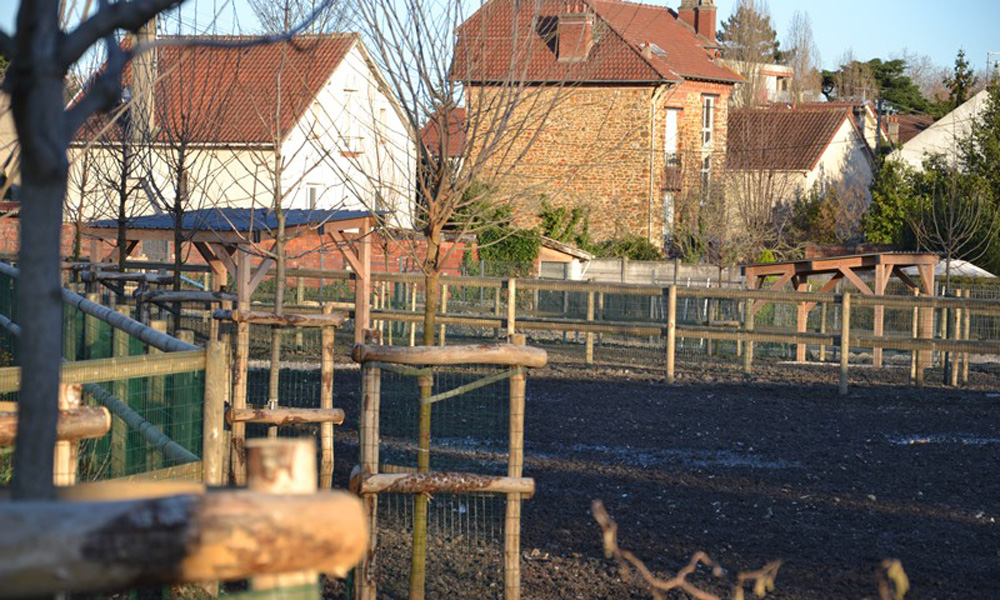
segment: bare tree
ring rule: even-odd
[[[789,91],[792,103],[800,103],[818,100],[822,84],[822,77],[818,67],[822,61],[814,39],[810,17],[806,11],[795,11],[789,26],[787,40],[789,47],[789,58],[788,65],[794,68],[794,75],[791,81]]]
[[[775,64],[778,52],[775,32],[771,24],[771,17],[766,0],[739,0],[734,7],[733,12],[729,19],[723,23],[719,36],[722,55],[726,62],[743,77],[744,81],[739,84],[730,98],[731,103],[735,108],[750,107],[760,104],[765,99],[766,85],[764,71],[768,65]]]
[[[309,26],[301,33],[314,34],[322,34],[335,32],[340,23],[344,7],[338,2],[324,2],[324,0],[247,0],[250,6],[260,22],[262,30],[266,33],[273,34],[288,32],[297,24],[310,19]]]
[[[949,74],[949,68],[937,64],[927,55],[905,49],[900,52],[893,54],[890,58],[905,60],[906,67],[904,74],[911,79],[918,88],[923,96],[932,102],[940,102],[946,100],[948,96],[948,90],[944,83]]]
[[[862,102],[876,99],[879,89],[871,68],[868,64],[857,60],[852,50],[848,50],[841,57],[839,61],[840,67],[828,78],[824,78],[822,93],[831,101],[850,102]]]

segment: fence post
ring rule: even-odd
[[[840,395],[847,395],[848,391],[848,374],[850,351],[850,326],[851,304],[851,296],[849,292],[844,292],[842,296],[841,317],[840,356],[840,376],[839,391]]]
[[[827,331],[827,327],[826,323],[828,315],[828,306],[826,302],[822,302],[820,306],[820,325],[819,332],[824,335]],[[821,342],[819,348],[819,362],[824,363],[826,359],[826,344]]]
[[[448,284],[444,283],[441,287],[441,315],[447,315],[448,295]],[[446,346],[446,325],[442,322],[439,327],[439,346]]]
[[[165,426],[167,409],[165,378],[161,376],[148,378],[148,386],[149,396],[147,400],[147,404],[151,410],[146,419],[162,431],[166,431]],[[163,459],[162,453],[156,450],[148,449],[146,459],[146,468],[151,471],[162,467]],[[150,327],[161,333],[166,333],[168,324],[165,320],[158,319],[150,321]],[[153,355],[162,354],[162,351],[150,346],[148,352]]]
[[[127,450],[127,444],[128,430],[127,425],[119,416],[113,416],[112,420],[111,443],[111,469],[113,477],[119,477],[126,474],[128,461]],[[123,330],[112,328],[113,357],[124,357],[129,355],[129,335]],[[129,393],[129,382],[120,380],[113,383],[113,394],[128,406],[130,402]],[[116,312],[126,316],[130,316],[130,308],[126,305],[116,307]]]
[[[971,307],[962,311],[963,320],[962,331],[962,339],[966,341],[970,340],[971,318]],[[962,353],[962,369],[961,380],[963,384],[968,384],[969,378],[969,363],[970,355],[967,351]],[[971,298],[971,288],[962,293],[964,298]]]
[[[410,310],[412,313],[416,313],[417,301],[417,294],[419,283],[414,282],[411,289]],[[416,321],[410,321],[410,335],[409,344],[411,347],[415,346],[415,335]]]
[[[917,380],[918,362],[919,351],[915,350],[911,350],[910,355],[910,382],[916,384]],[[911,323],[911,339],[914,340],[918,339],[919,325],[919,307],[915,304],[912,310]],[[913,297],[917,299],[920,295],[920,289],[913,289]]]
[[[951,387],[957,387],[958,385],[960,367],[961,353],[953,351],[949,353],[949,383]],[[952,333],[951,338],[955,341],[960,341],[962,337],[961,333],[962,313],[962,309],[956,307],[951,310],[952,315],[950,328]],[[961,297],[961,292],[957,290],[954,293],[954,297],[960,299]]]
[[[97,358],[99,339],[100,341],[99,329],[103,323],[95,317],[88,314],[84,316],[84,335],[85,355],[87,359],[92,359]],[[101,301],[100,294],[96,292],[91,292],[86,295],[87,300],[97,303]]]
[[[380,370],[368,363],[362,365],[362,404],[359,428],[359,447],[360,470],[362,474],[374,474],[378,473],[379,454]],[[375,569],[375,555],[377,547],[377,508],[378,498],[377,494],[364,494],[362,498],[369,527],[368,547],[355,571],[354,581],[355,597],[361,600],[377,600],[377,581]]]
[[[322,327],[321,383],[320,400],[320,407],[324,409],[333,409],[334,374],[335,327]],[[332,480],[334,468],[334,424],[330,422],[324,422],[320,424],[321,466],[320,485],[322,489],[332,489]],[[323,314],[333,314],[333,304],[325,303],[323,307]]]
[[[510,336],[515,334],[516,326],[516,279],[512,278],[507,280],[508,299],[507,300],[507,335]]]
[[[677,296],[677,285],[669,285],[668,290],[667,317],[666,346],[666,380],[669,385],[675,383],[675,361],[676,339],[676,318]]]
[[[754,300],[748,298],[744,301],[743,312],[743,321],[744,319],[743,329],[747,332],[753,332],[755,325]],[[754,343],[752,339],[748,337],[745,341],[743,347],[743,372],[749,375],[752,371],[752,366],[754,351]]]
[[[586,334],[586,364],[593,364],[594,350],[594,335],[592,331],[588,331]],[[594,291],[589,291],[587,299],[587,321],[590,322],[594,321],[595,303],[595,295]]]
[[[209,340],[206,349],[206,362],[204,380],[204,403],[202,448],[203,464],[203,476],[205,484],[211,486],[223,486],[226,482],[224,476],[224,455],[226,442],[224,435],[224,413],[229,394],[228,352],[230,347],[225,341]]]
[[[504,534],[504,600],[518,600],[520,596],[520,541],[521,493],[511,493],[507,495]],[[509,386],[509,454],[508,477],[521,477],[523,473],[523,453],[526,376],[523,368],[521,371],[511,376]],[[513,335],[510,342],[523,347],[525,343],[525,335]]]
[[[303,277],[296,277],[296,306],[301,307],[304,303],[304,281]],[[297,351],[302,351],[304,344],[304,337],[302,328],[296,328],[294,339],[294,345]]]
[[[54,484],[58,486],[71,486],[76,484],[79,442],[75,440],[56,441],[55,447],[53,471],[54,475]],[[78,384],[60,384],[59,388],[58,407],[60,411],[80,408],[82,401],[82,386]]]
[[[315,448],[312,438],[294,439],[256,439],[247,442],[248,460],[248,472],[247,483],[250,490],[269,494],[298,495],[313,494],[317,488]],[[251,578],[251,588],[256,591],[274,589],[280,597],[280,588],[315,586],[315,592],[310,597],[319,597],[318,573],[314,571],[298,572],[259,576]],[[305,594],[295,594],[301,598]]]
[[[499,320],[502,314],[501,309],[502,284],[494,288],[494,316]],[[494,338],[499,340],[500,334],[500,328],[494,328]]]

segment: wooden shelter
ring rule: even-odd
[[[211,208],[184,212],[182,219],[182,233],[185,240],[193,245],[212,270],[215,282],[214,291],[219,291],[230,275],[236,282],[237,310],[249,311],[251,295],[275,263],[272,258],[257,258],[263,254],[254,248],[266,249],[273,245],[278,228],[277,215],[268,209],[232,208]],[[307,233],[329,238],[333,245],[342,253],[355,275],[355,342],[364,343],[364,330],[369,326],[371,281],[370,276],[371,244],[369,236],[376,223],[376,215],[368,211],[291,209],[285,211],[286,235],[291,238]],[[171,214],[141,216],[129,219],[127,224],[125,253],[129,254],[143,241],[174,241],[174,221]],[[118,222],[114,220],[91,221],[81,229],[82,234],[91,239],[90,257],[93,264],[117,259],[119,250],[115,248],[106,256],[99,256],[100,242],[116,243]]]
[[[742,270],[748,289],[764,289],[767,278],[775,278],[766,284],[766,289],[777,290],[788,282],[799,292],[809,291],[809,277],[827,277],[818,292],[830,292],[842,281],[848,282],[864,295],[883,295],[891,278],[895,275],[909,290],[929,296],[935,296],[935,267],[939,261],[938,255],[925,253],[884,252],[869,254],[809,258],[801,260],[745,265]],[[799,302],[797,313],[797,331],[801,333],[806,331],[808,312],[815,307],[816,302]],[[884,306],[876,306],[874,310],[874,335],[881,336],[884,330]],[[927,338],[931,337],[933,324],[932,315],[928,313],[920,320],[921,336]],[[876,367],[882,366],[882,348],[874,348],[873,361]],[[797,361],[805,361],[806,344],[798,344],[796,356]],[[914,266],[919,274],[918,283],[902,270]],[[759,300],[753,303],[749,313],[755,314],[764,302]],[[869,286],[860,276],[867,274],[873,274],[873,286]]]

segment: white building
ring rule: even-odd
[[[185,210],[217,206],[267,208],[332,209],[384,211],[386,224],[407,229],[412,225],[413,178],[415,173],[415,137],[379,70],[356,34],[304,36],[283,44],[236,47],[167,45],[148,55],[147,62],[137,62],[125,73],[126,97],[134,99],[127,109],[88,123],[73,145],[73,165],[67,197],[67,214],[81,213],[85,220],[117,217],[117,204],[124,139],[134,140],[127,190],[131,203],[128,216],[166,212],[177,197],[179,152],[187,152],[184,180],[188,199]],[[200,40],[215,44],[235,42],[238,38],[213,37]]]
[[[903,144],[902,147],[893,152],[892,157],[899,159],[915,169],[922,169],[924,160],[933,155],[943,155],[949,162],[954,163],[957,147],[960,140],[968,135],[975,120],[986,107],[988,90],[983,90]]]

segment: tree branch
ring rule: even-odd
[[[111,34],[118,29],[136,31],[158,13],[178,5],[185,0],[135,0],[128,2],[121,2],[104,6],[65,37],[59,47],[58,56],[63,68],[68,68],[78,60],[97,41]]]
[[[104,38],[108,57],[104,71],[94,78],[91,88],[67,112],[67,125],[70,139],[92,114],[109,111],[121,99],[122,85],[122,76],[126,62],[131,57],[131,52],[123,50],[115,41],[113,35],[109,34]]]

